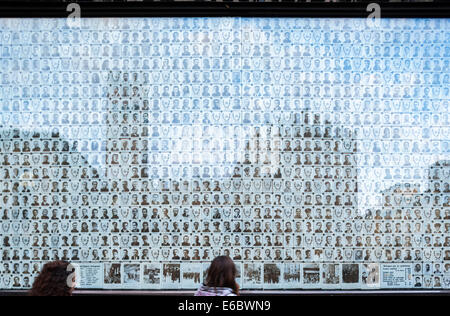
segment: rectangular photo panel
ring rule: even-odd
[[[283,272],[282,267],[283,269],[283,264],[281,263],[264,263],[263,270],[263,289],[277,289],[281,288]]]
[[[121,263],[115,262],[117,263],[104,263],[103,276],[103,280],[104,288],[120,288],[123,286],[122,275],[122,267]]]
[[[302,264],[298,263],[284,263],[283,268],[283,274],[282,287],[288,289],[290,289],[301,288],[302,280]]]
[[[161,284],[164,288],[171,289],[179,289],[181,286],[181,267],[180,263],[163,263],[162,274],[162,280]]]
[[[102,263],[81,263],[76,265],[77,269],[76,273],[79,277],[76,281],[78,288],[95,289],[99,289],[103,288],[104,279],[103,276],[104,267]]]
[[[161,287],[161,263],[160,263],[154,262],[156,263],[146,263],[142,264],[142,278],[141,276],[142,284],[142,288],[145,289],[160,289]]]
[[[381,264],[381,288],[412,288],[414,284],[413,275],[413,267],[409,264]],[[425,278],[425,283],[429,283],[430,287],[432,287],[433,279],[431,275]]]
[[[337,289],[341,287],[341,282],[340,278],[341,268],[340,264],[332,263],[325,263],[321,265],[322,273],[322,280],[323,288],[330,289]]]
[[[139,263],[124,263],[123,266],[123,286],[126,288],[135,289],[139,289],[141,286],[141,264]]]
[[[321,286],[321,279],[320,266],[319,264],[311,263],[307,263],[303,264],[303,287],[306,288],[320,288]]]
[[[243,285],[243,289],[261,289],[263,285],[263,267],[262,263],[244,263]]]
[[[361,265],[361,288],[363,289],[376,290],[380,289],[380,264],[378,263],[365,263]]]
[[[342,271],[341,274],[341,278],[342,288],[347,289],[353,289],[360,286],[360,264],[356,263],[343,263],[341,267]]]
[[[186,289],[196,289],[201,285],[202,273],[202,265],[199,263],[182,263],[181,266],[181,288]]]

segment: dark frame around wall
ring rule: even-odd
[[[365,18],[372,12],[368,8],[369,2],[359,3],[325,3],[283,2],[279,3],[273,2],[199,2],[181,1],[179,2],[83,2],[78,2],[82,10],[81,17],[91,18],[96,17],[214,17],[228,16],[233,17],[308,17]],[[67,17],[70,13],[67,9],[70,1],[62,3],[46,1],[40,2],[14,1],[8,0],[0,2],[0,18],[46,18]],[[382,1],[372,1],[369,3],[378,3],[381,8],[381,17],[390,18],[450,18],[450,2],[442,3],[386,3]]]
[[[365,18],[371,13],[366,10],[369,2],[359,3],[325,3],[253,2],[181,2],[79,2],[82,18],[109,17],[248,17],[281,17],[352,18]],[[70,2],[53,2],[47,1],[31,2],[19,0],[11,1],[0,1],[0,18],[65,18],[71,13],[66,10]],[[390,290],[251,290],[242,291],[242,295],[246,296],[265,295],[290,295],[321,296],[331,295],[335,296],[350,295],[412,295],[450,295],[450,290],[426,290],[392,289]],[[406,3],[386,3],[382,1],[371,1],[381,6],[381,18],[450,18],[450,2]],[[96,290],[77,290],[74,294],[78,296],[95,295],[136,295],[143,296],[147,295],[164,296],[192,296],[193,291],[183,290]],[[0,290],[0,296],[25,296],[28,292],[24,290]]]

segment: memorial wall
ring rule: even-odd
[[[0,19],[0,219],[0,289],[28,289],[44,262],[65,259],[77,265],[79,288],[111,289],[194,289],[200,285],[211,260],[218,255],[229,255],[239,267],[239,282],[243,289],[438,289],[450,287],[450,125],[449,121],[450,19],[382,19],[379,25],[369,25],[365,19],[252,18],[106,18],[81,20],[80,26],[69,25],[66,19]]]

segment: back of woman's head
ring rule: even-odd
[[[32,296],[72,296],[73,287],[69,287],[69,282],[67,281],[73,282],[74,280],[70,279],[73,269],[68,268],[70,262],[62,261],[54,261],[48,263],[44,265],[41,271],[34,281],[33,286],[29,294]]]
[[[239,287],[235,280],[237,275],[237,270],[235,265],[231,258],[227,256],[219,256],[214,259],[209,267],[206,280],[205,285],[212,288],[228,288],[232,289],[235,294],[239,294]]]

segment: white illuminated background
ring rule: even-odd
[[[364,19],[220,18],[156,18],[152,19],[82,19],[80,27],[69,27],[64,19],[0,19],[0,122],[2,131],[17,128],[23,131],[50,133],[56,128],[63,139],[78,143],[77,148],[93,167],[103,172],[109,168],[105,163],[101,142],[117,138],[123,126],[130,123],[101,121],[105,114],[111,118],[115,112],[122,121],[120,106],[115,109],[111,101],[115,86],[120,86],[124,72],[131,78],[133,73],[139,73],[139,94],[129,100],[148,100],[150,109],[145,124],[141,115],[139,124],[149,126],[149,160],[166,167],[170,178],[181,177],[186,166],[186,177],[192,176],[192,167],[198,167],[201,173],[209,166],[210,175],[230,172],[245,159],[245,140],[256,141],[255,130],[282,129],[297,113],[321,114],[321,126],[328,119],[330,124],[351,131],[351,141],[357,143],[357,152],[351,158],[356,171],[359,190],[356,203],[360,214],[382,203],[382,194],[394,186],[408,183],[422,193],[429,189],[429,169],[435,162],[450,160],[449,133],[450,19],[383,19],[378,27],[369,27]],[[281,164],[272,160],[269,165],[272,175]],[[158,149],[150,149],[156,140]],[[276,135],[261,141],[277,139]],[[86,141],[88,150],[82,149]],[[93,148],[92,141],[99,141]]]

